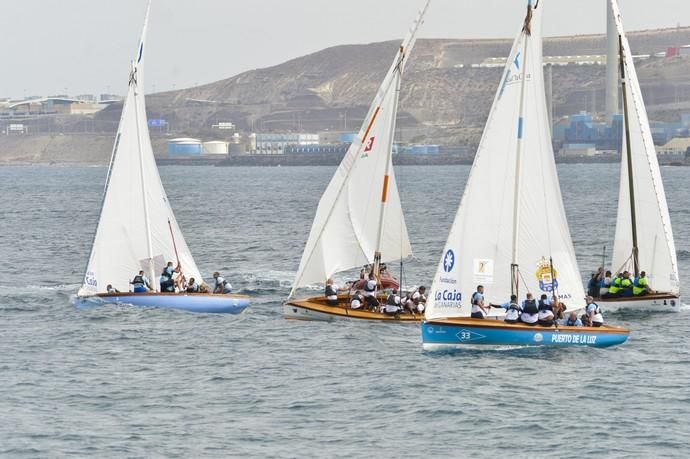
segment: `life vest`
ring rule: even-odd
[[[566,325],[569,326],[576,326],[577,322],[579,319],[576,318],[574,321],[570,320],[570,318],[569,317],[566,321]]]
[[[400,298],[398,295],[391,293],[387,298],[386,305],[396,306],[400,304]]]
[[[376,288],[376,281],[374,280],[368,280],[365,286],[364,285],[364,290],[368,292],[374,292]]]
[[[327,284],[325,288],[325,295],[327,298],[329,297],[336,296],[337,298],[337,292],[335,288],[330,284]]]
[[[646,288],[648,285],[648,281],[646,277],[642,278],[640,278],[636,280],[636,281],[633,285],[633,293],[634,295],[638,295],[646,290]]]
[[[615,277],[611,282],[608,293],[613,294],[614,294],[618,293],[621,289],[621,279],[617,277]]]
[[[142,275],[136,275],[132,281],[131,283],[136,286],[139,285],[143,286],[146,284]]]
[[[200,289],[199,284],[195,283],[193,284],[188,286],[187,288],[187,292],[194,293],[198,293]]]
[[[477,292],[474,293],[472,297],[472,305],[479,305],[482,300],[483,302],[484,297],[483,294],[477,291]]]
[[[553,312],[553,310],[552,305],[540,300],[538,310],[541,311],[549,311]]]
[[[622,289],[628,289],[632,288],[632,284],[633,285],[631,280],[627,278],[624,278],[620,283]]]
[[[515,303],[511,303],[506,312],[504,320],[508,321],[515,322],[519,319],[522,310],[519,305]]]
[[[536,300],[532,299],[533,300],[525,300],[524,303],[523,311],[528,314],[537,314],[539,310],[538,306],[537,305]]]

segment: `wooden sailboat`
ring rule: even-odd
[[[381,263],[405,258],[412,253],[399,198],[391,157],[401,79],[408,59],[416,39],[416,34],[429,4],[427,0],[397,52],[390,68],[382,82],[356,139],[350,147],[320,200],[306,246],[288,300],[284,306],[284,317],[293,319],[316,320],[331,320],[339,318],[352,318],[394,321],[418,321],[421,315],[403,314],[388,316],[381,313],[350,309],[349,295],[341,295],[337,306],[327,306],[323,296],[297,300],[293,299],[297,289],[324,282],[334,274],[369,264],[381,283],[379,268]]]
[[[624,31],[620,11],[616,0],[610,0],[610,6],[613,10],[619,41],[620,74],[623,100],[624,134],[622,152],[619,198],[612,267],[616,274],[628,271],[637,279],[641,271],[646,271],[651,287],[657,291],[641,296],[629,296],[599,299],[598,303],[608,311],[622,308],[639,310],[678,311],[681,305],[679,280],[675,246],[669,213],[662,179],[646,111],[634,65],[632,52]]]
[[[143,86],[144,68],[144,45],[150,8],[149,2],[136,57],[132,63],[127,92],[108,170],[98,225],[95,233],[83,283],[74,301],[76,307],[86,307],[103,304],[123,304],[141,306],[174,308],[195,312],[239,313],[249,305],[249,298],[241,295],[160,293],[157,275],[169,261],[175,261],[180,269],[180,274],[201,282],[202,278],[175,218],[159,176],[152,149],[148,130]],[[140,270],[144,271],[154,292],[130,293],[130,281]],[[118,293],[108,293],[106,288],[109,283]]]
[[[543,1],[529,0],[523,25],[513,44],[461,201],[433,281],[421,330],[424,349],[452,348],[470,345],[598,346],[603,347],[623,343],[628,337],[628,330],[610,327],[531,326],[519,323],[509,324],[500,319],[471,319],[470,297],[479,283],[485,287],[485,298],[491,304],[504,304],[514,293],[521,302],[526,293],[556,295],[572,311],[584,306],[584,292],[564,209],[551,142],[544,88],[542,61],[541,17]]]

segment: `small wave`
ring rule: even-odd
[[[0,291],[22,292],[27,291],[58,291],[77,290],[80,285],[78,284],[68,284],[46,285],[26,285],[22,286],[10,285],[4,285],[0,284]]]

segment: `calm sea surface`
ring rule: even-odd
[[[253,305],[241,316],[201,315],[165,310],[110,307],[78,311],[69,303],[82,278],[97,217],[106,169],[102,167],[0,167],[0,260],[3,264],[0,292],[0,457],[493,457],[510,455],[516,457],[687,457],[690,440],[690,307],[677,314],[608,316],[610,321],[628,325],[633,331],[627,344],[614,349],[518,349],[471,351],[437,355],[423,353],[417,326],[347,323],[299,323],[283,320],[280,309],[297,267],[317,202],[335,168],[262,168],[162,167],[161,174],[178,220],[201,271],[207,276],[219,269],[244,292],[254,296]],[[397,174],[415,256],[406,266],[406,283],[429,283],[459,202],[469,167],[398,167]],[[569,165],[558,168],[582,275],[600,263],[603,245],[611,246],[615,222],[618,170],[616,165]],[[662,169],[669,201],[684,292],[690,292],[690,167]]]

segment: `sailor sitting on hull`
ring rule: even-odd
[[[517,295],[512,294],[509,302],[507,302],[501,305],[506,311],[504,321],[507,323],[515,323],[519,322],[522,310],[517,300]]]
[[[144,293],[152,289],[148,279],[144,274],[144,270],[140,270],[138,274],[133,279],[130,283],[133,287],[133,292],[138,293]]]
[[[603,326],[604,321],[603,316],[600,309],[598,305],[594,302],[593,297],[587,295],[586,300],[586,314],[588,318],[591,322],[591,326],[595,327],[599,327]]]
[[[471,318],[481,319],[485,319],[490,306],[486,305],[484,301],[484,287],[481,285],[477,285],[477,291],[472,295],[471,302],[472,306],[471,313]]]
[[[213,293],[216,294],[228,294],[232,293],[232,287],[230,283],[221,276],[219,272],[214,272],[213,275],[215,282]]]
[[[552,305],[548,300],[546,294],[542,294],[539,301],[538,310],[538,324],[544,326],[552,326],[554,323],[554,318],[555,318]]]
[[[200,293],[201,287],[196,281],[193,277],[191,277],[188,282],[186,290],[186,293]]]
[[[383,313],[387,315],[393,315],[391,316],[399,315],[402,310],[401,305],[401,299],[399,295],[397,289],[393,289],[391,293],[388,297],[386,303],[383,307]]]
[[[634,296],[641,296],[646,295],[653,292],[649,284],[648,279],[645,271],[641,271],[639,277],[634,280],[632,290]]]
[[[326,283],[324,295],[326,300],[326,304],[330,306],[338,306],[339,302],[338,301],[338,292],[342,291],[346,291],[348,289],[342,289],[337,286],[334,282],[332,278],[328,278]]]
[[[108,284],[106,288],[107,293],[111,294],[116,293],[120,293],[119,291],[110,284]]]
[[[370,310],[376,308],[379,304],[375,294],[376,293],[377,283],[374,273],[370,272],[366,283],[364,287],[363,294],[368,305]]]
[[[520,320],[527,325],[536,325],[538,321],[538,315],[539,309],[537,301],[533,297],[532,293],[526,293],[526,299],[522,303],[522,312],[520,316]]]
[[[426,297],[426,290],[425,286],[421,286],[413,292],[408,292],[404,301],[403,302],[403,309],[408,311],[412,314],[423,314],[425,309]]]
[[[612,281],[612,275],[611,271],[606,271],[604,278],[600,281],[599,297],[601,298],[605,298],[609,293],[609,289],[611,285]]]
[[[356,291],[351,300],[351,304],[350,305],[351,309],[357,310],[362,308],[364,299],[360,291]]]
[[[621,287],[622,289],[619,294],[625,297],[633,296],[633,282],[628,271],[623,272],[623,278],[621,281]]]
[[[582,321],[578,318],[577,313],[573,311],[569,315],[568,320],[567,318],[564,324],[564,325],[569,326],[582,327],[583,325]]]

